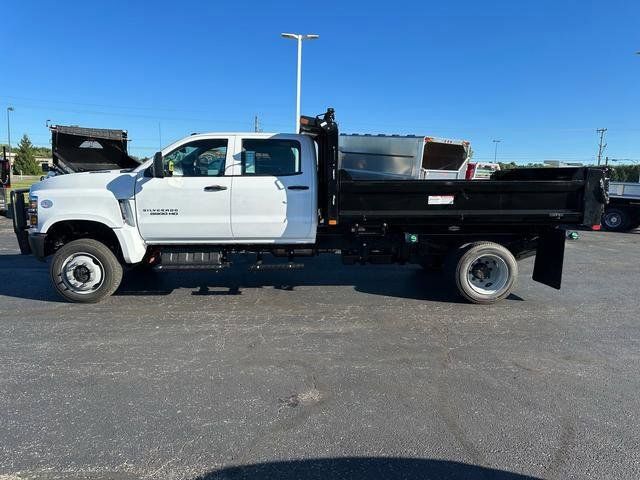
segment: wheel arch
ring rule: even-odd
[[[90,238],[99,241],[109,247],[121,262],[123,259],[123,250],[119,240],[113,228],[104,223],[93,220],[86,220],[68,219],[56,222],[49,226],[46,233],[46,238],[44,252],[46,257],[51,255],[64,245],[71,241],[83,238]]]

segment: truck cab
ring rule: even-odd
[[[195,134],[171,145],[162,151],[164,177],[150,177],[146,175],[150,162],[139,167],[133,193],[137,223],[141,237],[146,241],[158,244],[175,243],[313,243],[316,237],[317,219],[317,167],[313,140],[306,135],[255,133],[249,134]]]

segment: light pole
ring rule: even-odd
[[[305,40],[313,40],[319,38],[319,35],[315,34],[303,34],[285,33],[281,33],[282,38],[297,39],[297,78],[296,101],[296,106],[295,133],[299,133],[300,109],[301,85],[301,73],[302,51],[302,42]]]
[[[12,106],[8,106],[7,109],[7,131],[8,139],[9,163],[10,167],[12,165],[11,158],[11,147],[10,126],[10,112],[14,112],[14,108]]]
[[[498,144],[502,141],[498,139],[493,139],[495,140],[492,140],[495,145],[494,152],[494,163],[497,163],[497,156]]]

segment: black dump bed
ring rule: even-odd
[[[406,224],[450,224],[454,223],[511,224],[547,225],[556,224],[571,224],[588,226],[599,225],[606,196],[604,185],[605,173],[601,168],[553,168],[517,169],[496,172],[489,181],[451,180],[378,181],[350,180],[343,172],[340,184],[340,220],[349,222],[378,221]]]
[[[301,132],[314,136],[318,149],[318,199],[322,232],[326,227],[357,225],[375,225],[412,231],[431,229],[457,229],[464,225],[519,229],[524,228],[539,229],[559,225],[598,226],[607,200],[607,173],[604,169],[591,167],[515,169],[495,172],[489,181],[460,180],[354,180],[347,170],[339,170],[338,157],[338,129],[333,108],[324,114],[317,117],[301,117]]]

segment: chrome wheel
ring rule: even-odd
[[[79,294],[89,294],[98,290],[102,285],[104,281],[104,268],[102,264],[94,255],[84,252],[79,252],[71,255],[64,261],[61,271],[61,279],[67,289]]]
[[[500,292],[506,287],[509,279],[509,268],[505,260],[499,256],[491,254],[486,254],[477,258],[468,269],[467,276],[469,286],[476,292],[482,295],[492,295]]]

